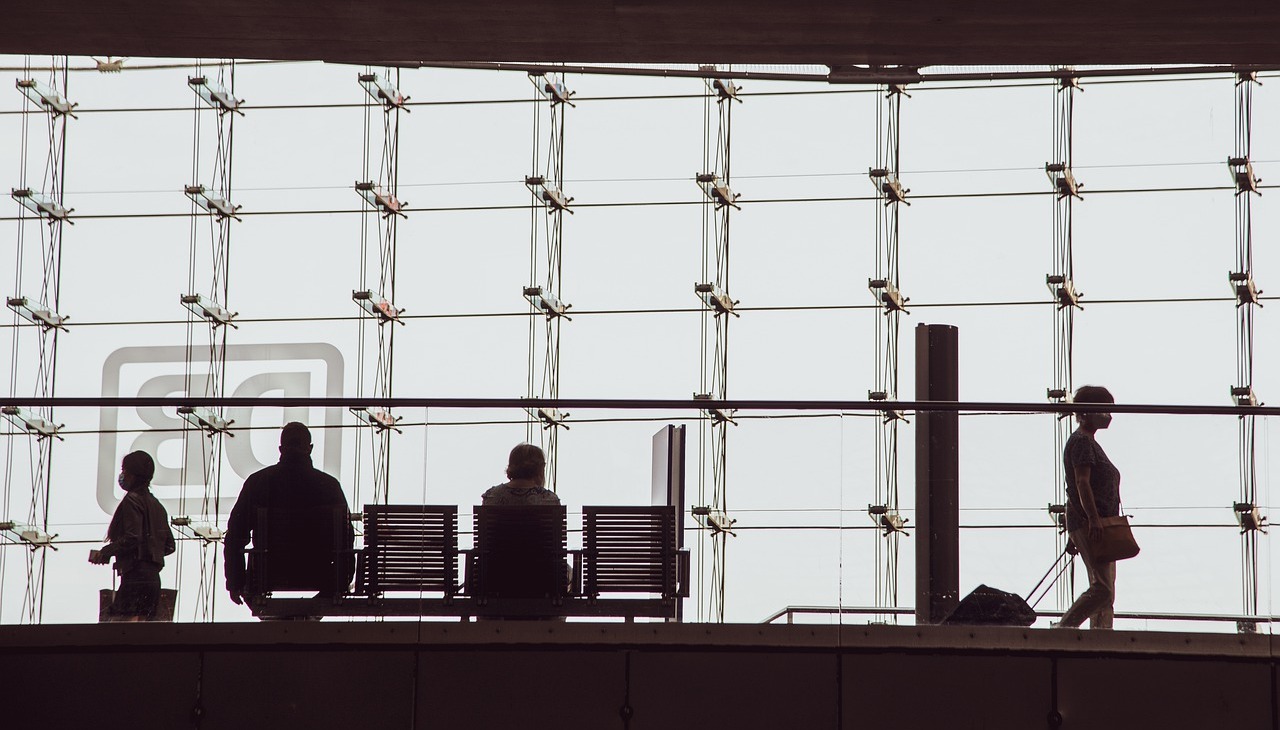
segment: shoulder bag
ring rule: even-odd
[[[1099,562],[1112,562],[1132,558],[1139,554],[1140,548],[1133,535],[1128,515],[1121,514],[1117,516],[1100,518],[1102,533],[1099,538],[1090,539],[1089,552],[1092,559]]]

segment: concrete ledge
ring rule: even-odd
[[[1219,728],[1274,730],[1280,697],[1272,637],[1264,635],[1062,631],[1007,628],[876,626],[583,624],[539,622],[448,623],[386,622],[380,623],[272,622],[257,624],[106,624],[0,628],[0,679],[7,716],[38,721],[41,727],[189,727],[203,730],[296,727],[498,727],[645,730],[715,726],[742,728],[808,728],[961,727],[988,730],[1132,730],[1136,728]]]
[[[962,654],[1089,655],[1153,657],[1203,657],[1268,661],[1275,659],[1275,643],[1271,635],[1062,630],[995,627],[762,625],[756,624],[604,624],[507,621],[475,623],[389,621],[376,623],[284,622],[205,624],[122,624],[15,626],[0,627],[0,654],[36,650],[101,652],[210,649],[215,650],[324,647],[355,650],[394,647],[482,648],[538,647],[542,648],[656,650],[662,649],[753,650],[859,653],[893,652]]]

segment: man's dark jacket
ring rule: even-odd
[[[258,527],[259,509],[303,510],[326,507],[340,509],[345,517],[348,507],[345,496],[337,479],[313,467],[309,454],[282,453],[280,463],[265,468],[249,476],[231,513],[224,539],[225,570],[228,592],[242,594],[246,582],[245,549]],[[349,519],[343,519],[344,542],[337,547],[349,556],[354,543],[354,533]],[[348,585],[355,565],[348,558],[342,566]]]

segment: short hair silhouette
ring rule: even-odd
[[[1101,404],[1115,404],[1115,399],[1109,390],[1102,386],[1092,385],[1084,385],[1077,389],[1073,397],[1073,402],[1078,403]],[[1089,414],[1078,412],[1075,414],[1078,418],[1082,418]]]
[[[1077,389],[1073,398],[1073,402],[1080,403],[1115,403],[1114,397],[1106,387],[1094,385],[1084,385]]]
[[[122,460],[122,469],[138,478],[148,485],[154,476],[155,470],[154,461],[150,455],[143,451],[135,451],[126,455]]]
[[[281,451],[306,451],[311,447],[312,443],[310,431],[306,425],[295,421],[285,425],[281,431],[280,446]]]
[[[545,456],[541,448],[532,444],[525,443],[515,446],[510,453],[506,472],[509,479],[533,479],[541,475],[545,466]]]

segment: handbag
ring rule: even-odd
[[[1101,537],[1089,541],[1089,555],[1092,560],[1099,562],[1112,562],[1132,558],[1139,554],[1140,548],[1133,535],[1128,516],[1123,514],[1113,517],[1103,517],[1099,519],[1102,529]]]

